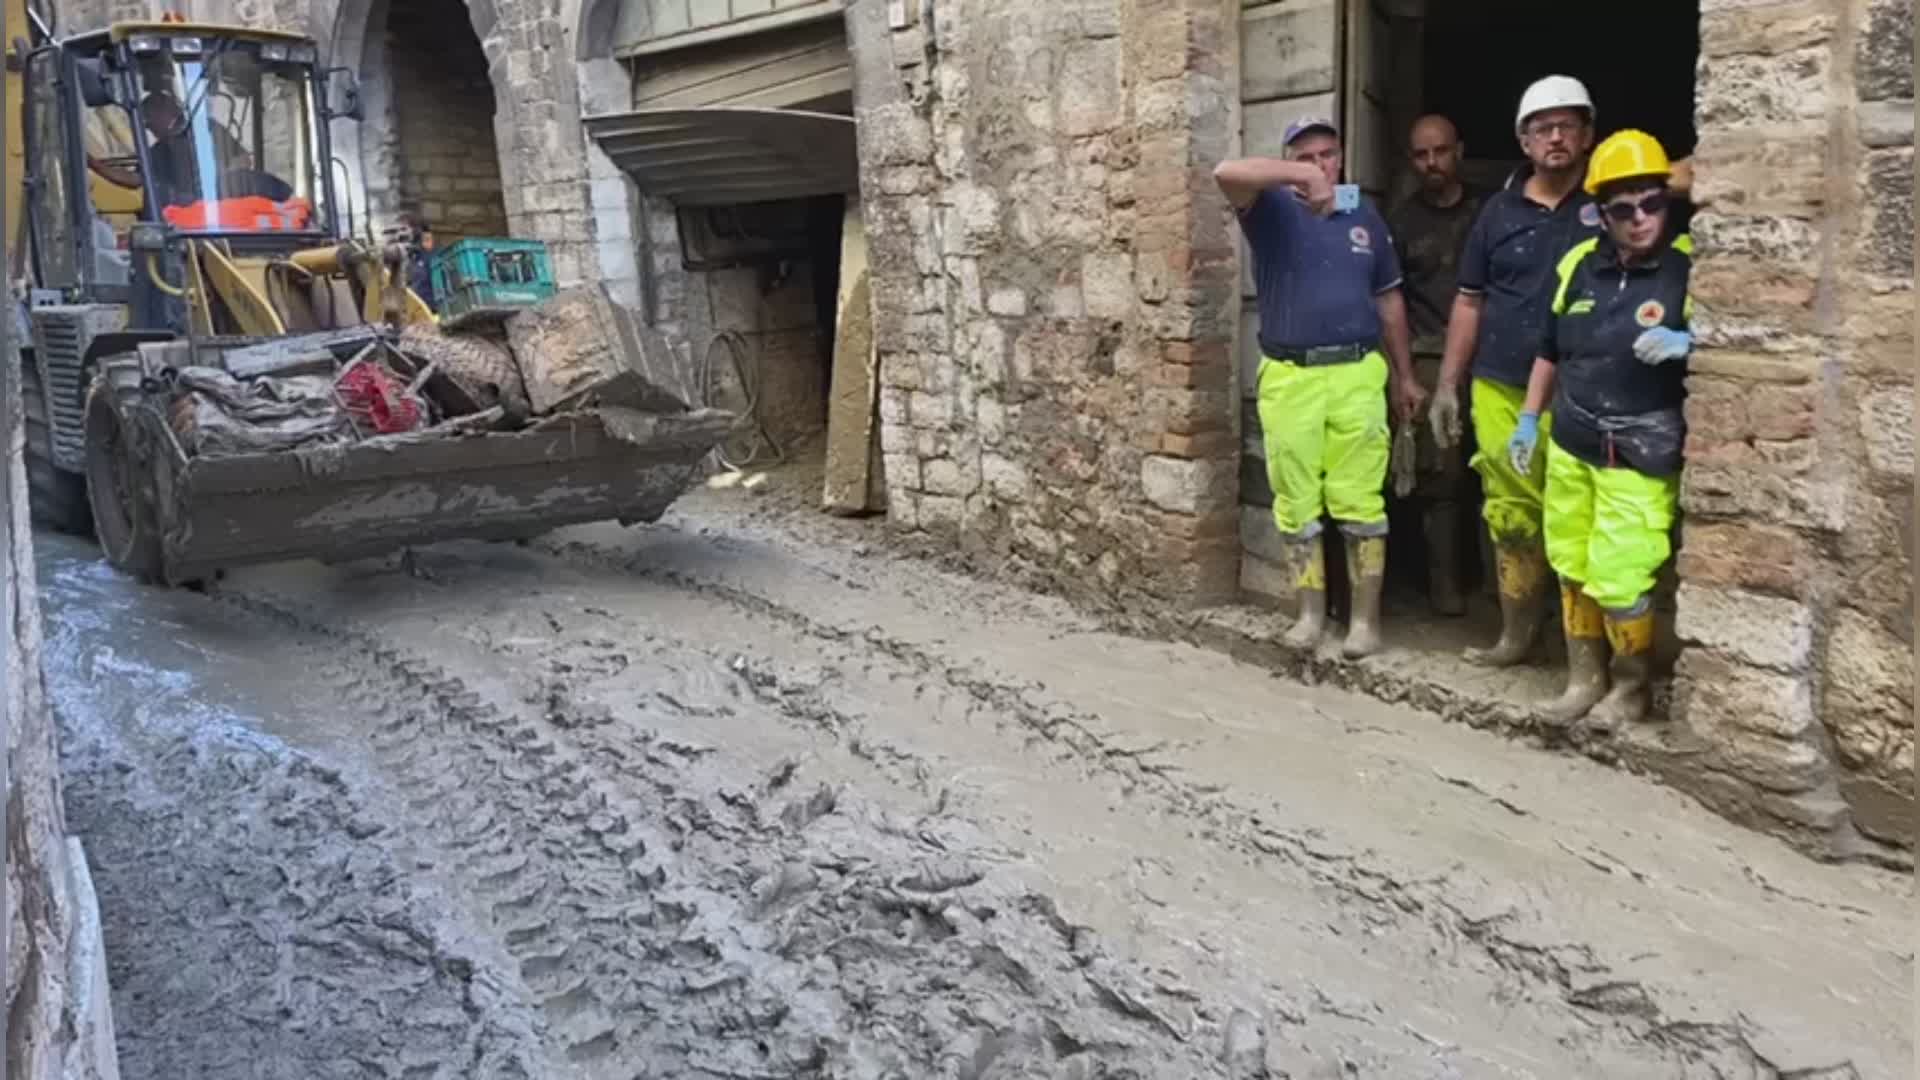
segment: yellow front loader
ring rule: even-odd
[[[731,418],[653,393],[642,421],[584,408],[507,429],[476,427],[437,438],[390,439],[254,452],[201,453],[180,436],[184,371],[246,379],[348,363],[376,342],[461,352],[461,340],[437,334],[434,315],[405,284],[406,248],[351,238],[338,210],[328,123],[360,116],[351,73],[322,69],[314,42],[297,34],[175,21],[128,23],[63,39],[28,0],[8,0],[8,231],[26,254],[11,269],[20,297],[28,465],[36,518],[68,531],[91,527],[112,564],[147,581],[190,582],[226,566],[299,557],[348,558],[451,537],[518,537],[590,520],[652,521],[694,481],[703,458],[727,433]],[[633,330],[605,336],[633,346]]]

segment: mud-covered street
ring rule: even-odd
[[[378,562],[240,571],[202,593],[131,587],[78,541],[41,536],[48,675],[61,726],[71,828],[86,840],[103,913],[124,1075],[222,1080],[328,1077],[1896,1077],[1911,1070],[1910,879],[1864,866],[1820,866],[1647,781],[1360,697],[1291,685],[1207,651],[1114,635],[1063,605],[949,574],[890,551],[857,524],[789,520],[747,493],[703,491],[649,529],[570,529],[529,545],[449,544]]]

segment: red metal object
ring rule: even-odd
[[[423,415],[419,402],[399,377],[382,365],[363,362],[350,366],[339,379],[335,388],[347,410],[355,419],[379,434],[388,434],[415,430],[422,425]]]

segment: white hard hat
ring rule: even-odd
[[[1551,75],[1534,82],[1522,96],[1516,118],[1516,134],[1524,134],[1526,121],[1533,115],[1553,109],[1576,108],[1586,110],[1591,121],[1598,114],[1587,89],[1579,79],[1564,75]]]

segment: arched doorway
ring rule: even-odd
[[[356,232],[376,234],[406,209],[425,214],[442,246],[466,236],[506,236],[509,231],[495,124],[497,103],[486,57],[464,0],[374,0],[343,5],[334,36],[334,62],[358,71],[366,114],[363,122],[336,124],[335,139],[348,175],[342,178],[363,201],[355,216]]]

